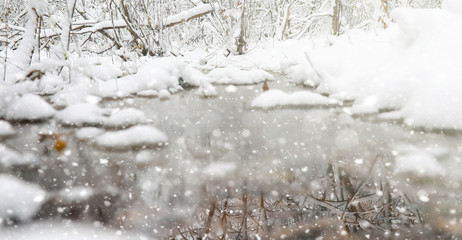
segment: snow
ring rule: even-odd
[[[237,92],[238,88],[233,85],[230,85],[225,88],[226,92],[231,93]]]
[[[302,106],[325,105],[331,105],[339,103],[337,100],[326,97],[319,94],[308,91],[300,91],[289,94],[277,89],[270,89],[257,97],[253,100],[251,105],[254,107],[263,108],[270,108],[278,106]]]
[[[149,148],[156,147],[160,146],[168,141],[166,136],[163,132],[158,129],[154,127],[146,126],[135,126],[124,130],[109,132],[104,133],[96,138],[96,144],[101,147],[120,150],[140,147],[143,148]]]
[[[0,121],[0,137],[7,137],[15,134],[16,133],[15,129],[11,126],[11,124],[5,121],[1,120]]]
[[[217,68],[211,71],[206,75],[210,80],[211,83],[224,84],[249,84],[260,83],[266,80],[272,81],[275,80],[274,76],[263,70],[258,69],[246,70],[242,70],[238,68],[230,66],[232,67]]]
[[[351,112],[356,114],[371,113],[376,113],[383,109],[389,109],[400,110],[400,114],[408,125],[425,127],[431,129],[462,129],[462,113],[458,108],[462,103],[462,99],[459,94],[462,90],[461,78],[462,50],[460,43],[462,39],[462,15],[450,14],[445,10],[437,9],[410,9],[398,8],[391,13],[396,23],[384,31],[374,34],[355,30],[337,38],[332,46],[314,49],[309,54],[313,64],[299,62],[301,66],[310,70],[303,70],[299,67],[292,70],[291,75],[299,82],[308,81],[309,86],[318,86],[317,91],[342,99],[355,99]],[[445,8],[449,8],[452,4],[460,6],[459,1],[449,1]]]
[[[214,9],[219,9],[219,5],[217,4],[202,4],[187,10],[174,15],[170,16],[166,18],[163,24],[165,26],[177,23],[182,23],[180,22],[186,21],[193,17],[193,16],[203,14],[211,11]]]
[[[161,240],[176,227],[187,229],[203,199],[202,193],[212,194],[218,207],[229,197],[232,208],[241,206],[241,188],[248,186],[249,202],[265,197],[271,205],[279,195],[298,201],[311,194],[335,201],[342,189],[330,189],[332,183],[345,180],[356,186],[365,180],[392,186],[393,198],[400,199],[401,191],[418,194],[415,200],[435,204],[460,186],[461,136],[462,124],[462,47],[462,0],[443,0],[441,9],[394,9],[388,17],[380,7],[380,1],[365,1],[376,6],[374,16],[362,23],[363,30],[354,29],[347,18],[348,14],[366,15],[366,4],[358,0],[342,17],[342,35],[311,35],[317,27],[328,34],[331,28],[331,6],[313,13],[305,8],[306,19],[298,19],[296,13],[301,4],[309,5],[317,1],[295,1],[291,10],[291,23],[286,31],[288,39],[297,36],[299,20],[308,21],[305,27],[310,38],[275,42],[271,37],[281,37],[282,17],[289,16],[287,9],[270,6],[276,10],[274,31],[253,26],[246,33],[246,53],[238,56],[226,53],[235,45],[232,33],[240,33],[239,19],[244,5],[237,4],[233,10],[195,0],[178,4],[171,2],[159,5],[157,17],[131,22],[143,41],[136,43],[128,31],[106,30],[122,47],[115,46],[97,30],[114,27],[108,17],[117,10],[103,7],[105,15],[93,15],[101,6],[89,5],[85,12],[99,20],[82,21],[79,13],[72,19],[78,21],[65,60],[56,52],[66,40],[44,36],[61,31],[51,19],[62,18],[62,13],[44,19],[44,29],[41,53],[37,52],[36,21],[20,17],[11,23],[20,25],[21,31],[10,30],[21,43],[0,46],[0,74],[4,64],[8,64],[7,79],[0,82],[0,119],[0,156],[0,226],[5,214],[19,214],[22,221],[28,221],[47,197],[41,188],[4,173],[10,173],[39,183],[59,200],[82,204],[91,198],[86,207],[102,211],[74,217],[81,221],[95,221],[93,226],[72,223],[57,216],[59,222],[43,222],[0,229],[0,239],[135,239],[139,236],[125,235],[124,229],[133,228]],[[60,9],[53,1],[30,1],[28,7],[37,5],[42,11]],[[141,42],[155,52],[177,57],[138,56]],[[387,193],[366,184],[359,195],[371,191],[373,200]],[[32,81],[24,77],[32,68],[45,71],[43,78]],[[275,13],[259,3],[245,17],[253,22],[252,14],[259,12]],[[182,22],[178,27],[162,29],[159,35],[151,34],[146,27],[160,28]],[[192,17],[206,13],[214,8],[221,9],[214,15],[185,22]],[[100,217],[109,221],[105,227],[123,225],[113,231],[100,229]],[[114,28],[126,28],[126,23],[115,14]],[[62,152],[56,144],[58,139],[65,140],[67,146]],[[98,193],[108,188],[115,193],[109,198]],[[381,29],[378,17],[386,17],[387,29]],[[327,178],[325,167],[332,164],[332,180]],[[305,182],[314,187],[308,193],[298,182]],[[271,81],[269,91],[261,91],[263,81]],[[375,225],[359,219],[360,227],[369,228]],[[432,216],[433,208],[422,208],[424,216]],[[33,197],[24,186],[43,194]],[[197,26],[202,30],[192,34],[188,26]],[[174,15],[172,6],[187,10]],[[50,119],[43,122],[21,122],[21,120]],[[447,203],[437,210],[445,215]],[[394,148],[396,142],[410,147]],[[275,214],[275,222],[286,215]],[[128,11],[136,10],[139,5],[132,5]],[[6,58],[5,48],[13,53]],[[165,15],[164,7],[171,8]],[[61,26],[66,21],[55,21]],[[180,217],[178,225],[174,216]]]
[[[160,58],[156,59],[149,59],[141,66],[136,74],[123,77],[116,79],[109,80],[105,82],[99,82],[98,87],[99,96],[104,97],[110,97],[124,95],[141,93],[142,94],[149,90],[154,90],[159,92],[163,90],[174,92],[178,91],[182,89],[179,83],[180,77],[184,82],[194,86],[205,86],[210,87],[208,83],[205,82],[203,74],[187,65],[186,63],[179,59],[173,58]]]
[[[4,174],[0,174],[0,191],[2,194],[2,201],[0,201],[0,219],[10,218],[15,217],[22,221],[26,221],[33,217],[40,207],[46,198],[46,192],[37,185],[25,182],[15,177],[8,175]]]
[[[137,235],[126,231],[116,230],[112,230],[109,228],[98,227],[93,225],[87,224],[68,222],[64,223],[52,222],[41,222],[32,224],[22,225],[13,229],[7,228],[0,230],[0,239],[5,240],[146,240],[147,238],[141,235]]]
[[[0,145],[0,164],[6,167],[8,167],[14,165],[23,165],[29,163],[30,159],[26,158],[23,157],[20,153],[9,148],[1,144]]]
[[[14,120],[19,121],[24,120],[33,121],[45,119],[52,117],[56,111],[53,107],[40,97],[34,94],[26,94],[14,101],[8,106],[6,110],[5,117],[8,120]]]
[[[118,65],[106,62],[104,62],[99,64],[91,66],[91,74],[94,78],[99,79],[105,81],[112,79],[116,79],[118,77],[123,75],[123,72],[120,65]]]
[[[112,27],[116,28],[125,27],[126,25],[125,21],[123,20],[116,20],[112,21],[108,20],[109,21],[102,21],[97,23],[93,26],[91,27],[85,28],[77,32],[77,33],[81,34],[86,33],[95,32],[105,28],[112,28]]]
[[[85,128],[80,128],[80,129],[76,131],[75,136],[76,134],[76,138],[82,141],[86,141],[91,140],[104,132],[104,130],[94,127],[83,127]]]
[[[105,115],[108,115],[109,111],[101,108],[96,105],[89,103],[76,103],[78,104],[71,105],[60,111],[56,114],[55,118],[59,120],[62,123],[66,125],[78,126],[87,125],[102,125],[106,120]]]
[[[171,94],[168,90],[164,89],[163,89],[159,91],[158,96],[161,100],[166,100],[170,98]]]
[[[146,123],[148,120],[143,112],[137,109],[131,108],[125,108],[127,109],[122,109],[113,114],[106,120],[105,125],[105,126],[113,128],[123,128],[144,123]]]
[[[442,3],[442,9],[443,9],[452,13],[461,14],[462,14],[462,2],[459,0],[444,0]]]

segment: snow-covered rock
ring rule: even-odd
[[[5,118],[9,120],[14,120],[18,121],[24,120],[33,121],[46,119],[51,117],[57,112],[53,107],[40,97],[36,95],[32,94],[26,94],[14,101],[8,106],[5,114]]]
[[[66,125],[80,126],[83,125],[102,125],[106,120],[105,115],[109,115],[109,110],[100,108],[96,105],[89,103],[77,103],[69,106],[57,113],[55,117],[62,123]]]
[[[101,129],[93,127],[86,127],[78,129],[75,134],[77,139],[78,139],[81,141],[86,141],[94,139],[96,136],[100,135],[105,131]]]
[[[225,67],[223,68],[218,68],[213,70],[209,72],[207,76],[211,83],[224,84],[249,84],[260,83],[266,80],[273,81],[275,80],[274,76],[263,70],[258,69],[248,70],[242,70],[238,68],[234,67]]]
[[[32,163],[35,159],[33,155],[29,153],[24,153],[22,154],[1,144],[0,145],[0,166],[9,167],[9,166],[18,165],[26,165]]]
[[[13,127],[12,127],[10,123],[6,122],[7,121],[0,120],[0,137],[5,137],[10,136],[15,134],[16,132]]]
[[[149,120],[146,117],[144,112],[137,109],[131,108],[126,108],[128,109],[123,109],[115,113],[109,117],[106,121],[105,126],[113,128],[123,128],[144,123],[145,123]]]
[[[252,101],[252,107],[265,108],[263,109],[279,106],[299,106],[322,105],[329,105],[336,104],[339,102],[334,99],[330,99],[317,93],[315,93],[308,91],[302,91],[296,92],[289,94],[277,89],[272,89],[263,93],[257,97]]]
[[[46,192],[37,185],[28,183],[10,175],[0,174],[0,191],[1,195],[0,208],[0,219],[11,218],[16,218],[22,221],[26,221],[33,217],[39,209],[41,205],[46,199]]]
[[[105,148],[121,150],[135,148],[147,148],[160,146],[168,141],[166,134],[154,127],[146,126],[135,126],[124,130],[109,132],[104,133],[96,138],[96,144],[101,147]]]

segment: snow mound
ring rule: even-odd
[[[146,62],[141,66],[136,74],[123,77],[118,79],[114,79],[103,82],[99,82],[98,90],[101,97],[111,97],[118,96],[122,93],[127,94],[137,94],[141,92],[141,95],[148,90],[153,90],[157,91],[164,90],[171,90],[172,93],[182,89],[180,82],[194,86],[199,86],[208,84],[204,80],[203,74],[199,71],[190,67],[184,62],[175,58],[157,58],[159,59],[150,60]]]
[[[275,80],[274,76],[263,70],[258,69],[248,70],[242,70],[238,68],[234,67],[225,67],[223,68],[218,68],[213,70],[209,72],[207,76],[210,80],[208,80],[212,83],[223,84],[251,84],[260,83],[266,80],[274,81]]]
[[[116,66],[116,65],[109,63],[103,63],[91,66],[91,68],[92,76],[98,79],[105,81],[109,80],[114,79],[122,75],[123,73],[120,66]]]
[[[37,185],[28,183],[10,175],[0,174],[0,191],[2,194],[2,199],[0,202],[0,218],[16,218],[22,221],[26,221],[30,219],[39,209],[41,205],[44,201],[46,197],[46,192]]]
[[[106,119],[105,115],[109,114],[108,110],[99,107],[93,104],[89,103],[77,103],[69,106],[57,113],[55,117],[62,123],[66,125],[76,126],[87,125],[102,125]]]
[[[40,97],[34,94],[25,94],[20,98],[12,102],[12,104],[8,106],[4,117],[8,120],[15,120],[20,121],[22,120],[33,121],[46,119],[51,117],[57,112],[54,108]]]
[[[168,141],[167,136],[161,131],[156,128],[148,126],[135,126],[124,130],[117,131],[111,132],[107,132],[101,135],[96,138],[96,144],[101,147],[106,148],[120,150],[135,148],[149,148],[156,147],[160,146]]]
[[[76,131],[76,138],[80,140],[81,141],[86,141],[91,140],[97,136],[102,134],[105,131],[103,130],[98,128],[92,127],[85,127]]]
[[[263,109],[279,106],[299,106],[322,105],[328,105],[337,104],[338,102],[337,100],[326,97],[319,94],[308,91],[300,91],[289,94],[277,89],[272,89],[263,93],[257,97],[252,101],[252,107],[265,108]]]
[[[26,165],[31,163],[35,160],[33,155],[29,153],[26,153],[22,154],[1,144],[0,145],[0,166],[3,165],[4,167],[8,167],[16,165]]]
[[[15,134],[16,132],[13,128],[10,123],[6,122],[7,121],[0,120],[0,137],[5,137],[10,136]]]
[[[137,109],[131,108],[126,108],[128,109],[123,109],[117,112],[112,115],[107,119],[105,124],[107,127],[116,128],[124,128],[139,124],[146,123],[147,121],[147,117],[146,119],[145,113]]]

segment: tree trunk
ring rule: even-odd
[[[76,2],[76,0],[69,0],[67,1],[66,2],[66,9],[64,10],[65,20],[66,21],[63,27],[63,30],[61,34],[61,39],[63,46],[63,50],[65,58],[67,58],[66,55],[67,55],[67,51],[69,51],[70,39],[70,34],[72,27],[72,20],[74,13]]]
[[[244,51],[246,43],[244,39],[246,23],[245,20],[245,15],[246,5],[245,7],[246,1],[244,1],[243,4],[240,20],[240,32],[239,37],[237,43],[237,53],[240,55],[244,54]]]
[[[340,31],[340,3],[341,5],[340,0],[335,0],[335,5],[333,10],[332,21],[332,32],[335,36],[339,35]]]

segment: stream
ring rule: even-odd
[[[284,235],[291,239],[315,239],[320,236],[327,238],[352,234],[355,239],[375,237],[412,238],[461,237],[462,210],[460,189],[461,185],[462,133],[453,131],[430,131],[409,127],[400,121],[381,120],[376,114],[357,116],[349,115],[348,104],[330,107],[316,106],[280,107],[265,110],[251,108],[251,101],[263,91],[259,85],[217,85],[218,97],[206,98],[196,94],[194,89],[173,94],[167,99],[136,97],[103,101],[100,106],[113,109],[131,107],[143,111],[154,126],[165,132],[169,139],[167,145],[151,148],[119,150],[98,148],[90,141],[75,139],[75,128],[63,127],[53,120],[40,123],[13,123],[20,131],[17,136],[4,140],[5,144],[21,152],[30,151],[39,156],[34,165],[0,169],[17,175],[26,180],[38,183],[53,195],[36,219],[68,219],[103,222],[108,226],[133,230],[154,238],[192,239],[206,235],[212,240],[225,236],[231,239],[279,239]],[[37,132],[62,132],[68,144],[63,152],[53,150],[53,139],[41,139]],[[292,83],[280,76],[279,81],[269,82],[269,88],[290,92],[309,89]],[[92,190],[89,198],[66,198],[60,193],[73,190],[77,186]],[[53,209],[57,205],[67,210]],[[434,167],[435,162],[445,167]]]

